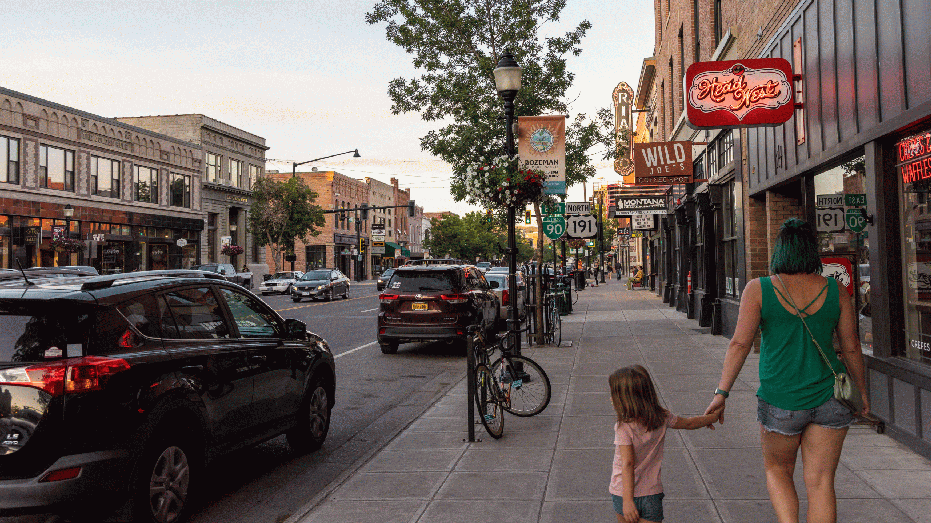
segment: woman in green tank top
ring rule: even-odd
[[[822,277],[816,236],[809,223],[793,218],[783,224],[772,251],[770,270],[773,275],[749,281],[742,295],[737,325],[726,355],[718,387],[706,413],[719,411],[723,414],[726,399],[752,347],[757,331],[761,336],[759,368],[758,409],[762,449],[770,498],[780,523],[799,523],[799,502],[793,479],[797,455],[800,447],[808,497],[807,522],[812,523],[836,522],[834,479],[847,429],[854,415],[833,398],[834,372],[848,372],[861,392],[864,407],[861,416],[869,412],[864,365],[857,333],[856,316],[848,293],[836,281]],[[840,341],[844,363],[840,362],[832,347],[835,332]],[[811,336],[825,352],[823,358]]]

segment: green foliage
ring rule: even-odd
[[[504,51],[510,49],[523,70],[522,87],[515,102],[517,115],[569,114],[569,103],[565,96],[574,81],[574,74],[567,69],[567,55],[578,56],[582,50],[580,44],[592,23],[583,21],[561,36],[542,36],[549,24],[557,22],[566,0],[380,0],[366,16],[368,24],[386,24],[386,38],[409,53],[421,76],[412,79],[396,78],[390,82],[388,90],[394,113],[419,112],[425,121],[443,122],[445,126],[422,137],[421,147],[452,165],[454,173],[450,191],[458,202],[466,199],[466,188],[462,180],[470,164],[482,158],[494,158],[504,152],[505,129],[502,120],[503,106],[497,95],[492,72]],[[611,109],[602,109],[593,121],[582,113],[567,121],[566,173],[569,186],[596,174],[587,151],[595,145],[607,147],[606,157],[614,158],[614,127]]]
[[[280,269],[279,258],[282,253],[293,252],[295,241],[309,236],[317,236],[320,232],[315,228],[324,226],[324,215],[321,208],[313,203],[318,195],[298,178],[290,178],[285,181],[279,181],[267,176],[256,180],[252,188],[254,199],[248,221],[248,232],[252,234],[258,246],[271,246],[276,255],[272,260],[275,272]]]
[[[493,220],[489,221],[485,213],[472,212],[461,218],[456,215],[447,215],[441,218],[432,219],[428,237],[424,241],[424,247],[429,250],[432,257],[447,257],[458,258],[468,262],[475,262],[476,259],[489,261],[503,258],[507,242],[503,216],[493,216]],[[518,236],[518,261],[528,261],[533,255],[531,243],[522,236]]]

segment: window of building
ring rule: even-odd
[[[217,254],[218,232],[218,213],[207,213],[207,236],[208,258],[209,261],[215,261],[218,259]]]
[[[700,44],[700,31],[699,0],[693,0],[693,25],[694,47],[694,52],[693,61],[697,62],[701,61]]]
[[[91,161],[91,193],[95,195],[116,198],[120,198],[120,161],[105,158],[92,156]]]
[[[229,160],[230,182],[233,187],[244,187],[243,172],[244,174],[243,166],[243,162],[232,158]]]
[[[248,187],[244,187],[251,190],[252,186],[258,179],[261,175],[261,168],[258,166],[249,164],[249,176]]]
[[[139,202],[158,203],[158,170],[153,168],[142,166],[135,166],[134,181],[134,200]]]
[[[179,173],[171,173],[171,188],[170,205],[177,207],[191,208],[191,176]]]
[[[326,245],[312,245],[305,247],[305,255],[306,262],[305,271],[313,269],[317,269],[326,267]]]
[[[714,39],[716,47],[719,44],[724,35],[722,6],[722,0],[714,0]]]
[[[680,25],[678,36],[679,52],[679,61],[680,73],[677,78],[683,79],[685,72],[685,65],[684,42],[684,26]],[[684,89],[682,89],[683,99],[683,103],[682,107],[684,107]],[[678,82],[679,86],[684,85],[684,82]]]
[[[20,182],[19,175],[19,140],[17,139],[0,136],[0,182],[17,184]]]
[[[667,132],[666,136],[669,137],[676,123],[675,103],[674,102],[675,98],[674,94],[676,82],[675,83],[674,64],[672,57],[670,57],[668,65],[669,67],[669,77],[670,81],[669,98],[669,126],[666,131]]]
[[[736,203],[738,196],[736,182],[733,180],[723,186],[723,232],[722,245],[725,263],[724,272],[725,296],[738,297],[740,293],[737,271],[737,222]]]
[[[58,190],[69,191],[74,192],[74,151],[62,149],[45,145],[40,145],[39,164],[39,183],[40,187]]]
[[[206,155],[206,171],[207,181],[213,183],[219,183],[220,173],[220,157],[216,154],[207,152]]]
[[[716,142],[718,158],[718,168],[721,169],[729,165],[734,160],[733,153],[733,133],[730,129],[723,132],[720,138]]]
[[[905,339],[903,344],[892,344],[899,347],[897,355],[911,360],[931,364],[931,183],[931,173],[928,168],[931,158],[927,145],[931,140],[931,130],[904,139],[898,143],[896,149],[901,223],[902,275]]]
[[[710,143],[707,147],[706,151],[707,155],[707,160],[708,166],[707,175],[709,179],[713,179],[717,174],[718,166],[717,141]]]

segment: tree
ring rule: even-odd
[[[252,234],[257,246],[270,246],[275,254],[272,258],[275,273],[280,270],[279,259],[284,252],[293,252],[295,241],[309,236],[317,236],[320,232],[315,228],[324,226],[324,215],[321,208],[313,203],[318,194],[305,185],[300,178],[290,178],[285,181],[279,181],[266,176],[255,181],[252,188],[254,199],[248,221],[248,232]]]

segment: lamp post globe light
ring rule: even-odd
[[[517,94],[521,87],[521,79],[522,71],[509,49],[501,57],[496,67],[493,71],[496,87],[499,96],[504,102],[504,110],[506,118],[506,153],[510,159],[515,155],[514,146],[513,126],[515,109],[514,102]],[[516,276],[517,262],[516,232],[515,228],[516,210],[514,204],[509,204],[507,208],[508,233],[508,280],[509,296],[507,326],[514,345],[515,354],[520,354],[521,339],[519,332],[517,316],[517,280]]]

